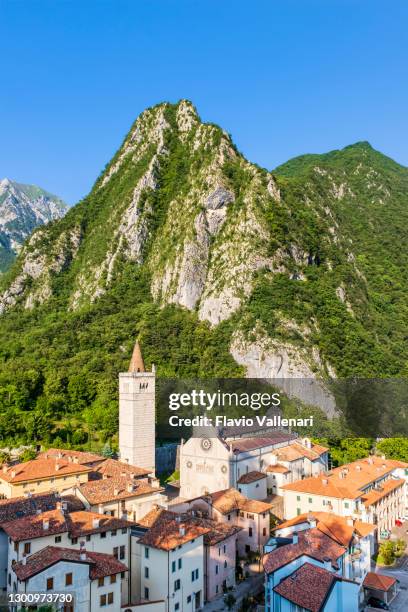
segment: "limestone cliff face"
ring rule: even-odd
[[[62,220],[34,232],[0,291],[0,314],[15,308],[34,309],[57,295],[67,309],[76,312],[114,291],[125,274],[131,285],[141,272],[147,278],[151,299],[162,307],[172,304],[196,313],[198,318],[213,328],[228,326],[230,354],[253,376],[281,378],[323,378],[345,372],[349,345],[364,335],[367,326],[380,331],[380,316],[372,305],[380,281],[371,277],[370,263],[378,256],[371,237],[380,235],[381,221],[396,204],[396,196],[408,186],[406,169],[398,170],[401,181],[393,192],[396,168],[365,143],[323,156],[303,156],[271,172],[250,163],[238,152],[229,135],[215,125],[202,123],[193,105],[184,99],[177,104],[164,103],[143,112],[132,127],[119,150],[98,179],[88,197],[72,208]],[[334,409],[323,388],[314,392],[329,413]],[[344,328],[345,339],[332,337],[332,329]],[[407,268],[399,265],[397,254],[392,261],[404,278]]]
[[[67,205],[59,198],[36,186],[17,183],[6,178],[0,181],[0,272],[4,271],[10,266],[16,255],[20,250],[24,242],[36,227],[43,225],[53,220],[61,218],[67,210]]]

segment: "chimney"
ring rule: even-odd
[[[36,515],[38,515],[42,514],[42,512],[41,508],[37,508],[36,511]]]
[[[56,504],[56,509],[60,511],[62,510],[62,505],[60,501],[59,500]]]
[[[294,532],[292,535],[292,543],[296,545],[298,544],[299,539],[298,532]]]
[[[43,524],[42,522],[43,530],[45,530],[45,531],[49,529],[49,520],[45,519],[43,519]]]
[[[385,455],[381,455],[381,458],[384,462],[386,460],[386,456]]]
[[[114,490],[114,496],[118,496],[119,494],[119,488],[115,487]]]
[[[185,528],[184,526],[180,526],[179,529],[179,535],[181,536],[185,536]]]
[[[357,471],[361,471],[362,468],[361,465],[357,464],[356,467],[356,469]]]
[[[347,517],[347,525],[353,527],[354,525],[354,519],[351,517]]]
[[[84,548],[80,550],[80,559],[81,561],[85,561],[87,560],[86,549]]]
[[[275,454],[272,454],[270,457],[270,464],[271,466],[275,466],[277,463],[277,458]]]
[[[312,443],[311,445],[311,440],[308,438],[304,438],[303,440],[303,444],[307,449],[311,449]]]
[[[85,541],[81,540],[80,543],[80,551],[83,550],[85,550]]]
[[[323,480],[322,478],[322,484],[324,485],[328,485],[328,479],[324,478]]]
[[[58,471],[60,470],[60,466],[57,462],[55,465],[55,470]]]
[[[100,519],[94,517],[92,521],[93,528],[99,528],[100,524]]]
[[[27,563],[27,558],[25,554],[22,559],[22,563],[24,567]]]
[[[132,483],[128,483],[127,487],[127,491],[130,493],[133,492],[134,488],[133,484]]]
[[[11,472],[11,478],[15,478],[16,474],[16,472],[17,471],[13,470]]]
[[[180,523],[181,521],[181,516],[179,515],[177,515],[175,519],[177,523]]]
[[[310,526],[310,528],[314,528],[317,526],[317,522],[314,516],[310,511],[307,516],[307,520]]]

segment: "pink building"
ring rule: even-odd
[[[262,553],[263,547],[270,537],[270,512],[272,505],[261,501],[248,499],[234,488],[223,490],[193,499],[170,505],[172,510],[182,512],[194,510],[201,516],[210,518],[218,522],[235,526],[240,528],[237,538],[238,555],[245,558],[250,552],[257,552]]]

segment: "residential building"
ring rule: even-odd
[[[403,517],[405,509],[406,489],[406,480],[397,476],[395,462],[378,457],[369,457],[334,469],[329,473],[308,478],[283,486],[285,519],[290,519],[298,515],[306,513],[310,510],[316,511],[331,512],[341,516],[351,516],[365,522],[370,522],[378,526],[378,536],[385,531],[391,530],[397,519]]]
[[[0,471],[0,498],[11,498],[20,497],[27,493],[35,494],[52,491],[61,493],[88,481],[88,475],[92,468],[66,459],[60,459],[53,457],[46,458],[42,457],[30,461],[9,466],[3,465]]]
[[[236,526],[242,528],[237,537],[238,556],[244,557],[253,552],[262,552],[264,545],[270,537],[270,517],[271,503],[248,499],[234,488],[231,488],[189,500],[181,501],[169,505],[169,509],[179,512],[193,510],[200,512],[201,516],[212,519],[218,522]]]
[[[87,511],[65,512],[60,508],[6,522],[0,525],[8,537],[7,565],[8,589],[12,587],[12,571],[14,564],[31,555],[35,554],[48,547],[55,547],[70,548],[79,550],[86,546],[87,551],[101,553],[113,556],[129,567],[130,561],[130,530],[133,524],[128,521]],[[122,591],[121,602],[126,604],[130,599],[130,586],[127,574],[121,582]]]
[[[66,449],[50,448],[38,454],[37,459],[54,459],[65,460],[72,463],[83,465],[87,467],[95,468],[96,467],[106,460],[104,456],[94,453],[86,451],[81,451]]]
[[[87,482],[75,488],[74,493],[83,503],[86,508],[99,513],[119,517],[124,516],[130,520],[135,521],[147,514],[155,504],[163,504],[165,500],[163,493],[164,489],[159,486],[159,482],[155,479],[134,478],[130,475],[104,478]]]
[[[106,609],[119,610],[121,606],[121,581],[125,576],[128,568],[125,564],[110,555],[69,548],[48,546],[14,564],[12,568],[12,584],[9,590],[16,593],[61,593],[74,594],[74,604],[61,604],[58,609],[65,612],[98,612]]]
[[[237,526],[203,517],[193,510],[187,513],[177,514],[157,506],[140,521],[139,525],[148,529],[152,528],[157,521],[165,516],[182,522],[203,527],[207,531],[204,535],[204,602],[210,601],[223,594],[224,590],[235,586],[236,582],[235,577],[237,545],[237,538],[241,529]]]
[[[144,528],[144,532],[137,538],[138,548],[134,548],[137,558],[131,561],[140,568],[135,577],[140,576],[140,589],[141,603],[164,599],[166,612],[178,612],[196,610],[202,607],[204,600],[204,536],[210,529],[190,520],[185,520],[173,513],[163,512],[154,521],[150,528]]]
[[[365,598],[374,597],[387,605],[389,605],[397,595],[397,578],[379,573],[369,572],[366,576],[363,583]]]
[[[271,541],[271,551],[268,544],[263,560],[265,575],[265,612],[281,612],[296,609],[318,612],[322,611],[331,612],[358,612],[360,584],[344,577],[347,548],[315,526],[309,529],[294,533],[290,538],[281,539],[277,538]]]

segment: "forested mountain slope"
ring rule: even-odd
[[[118,152],[94,184],[91,193],[60,220],[35,231],[3,282],[0,292],[0,435],[6,438],[55,435],[81,443],[85,434],[77,422],[97,423],[103,437],[111,436],[117,425],[117,373],[127,365],[135,335],[139,336],[147,363],[155,362],[160,376],[299,376],[324,378],[328,376],[399,376],[407,373],[408,292],[407,287],[408,170],[362,143],[323,155],[302,155],[270,173],[249,162],[238,152],[229,135],[215,125],[201,123],[193,104],[184,100],[177,104],[161,104],[145,111],[136,121]],[[57,425],[54,433],[48,432],[50,419]]]

